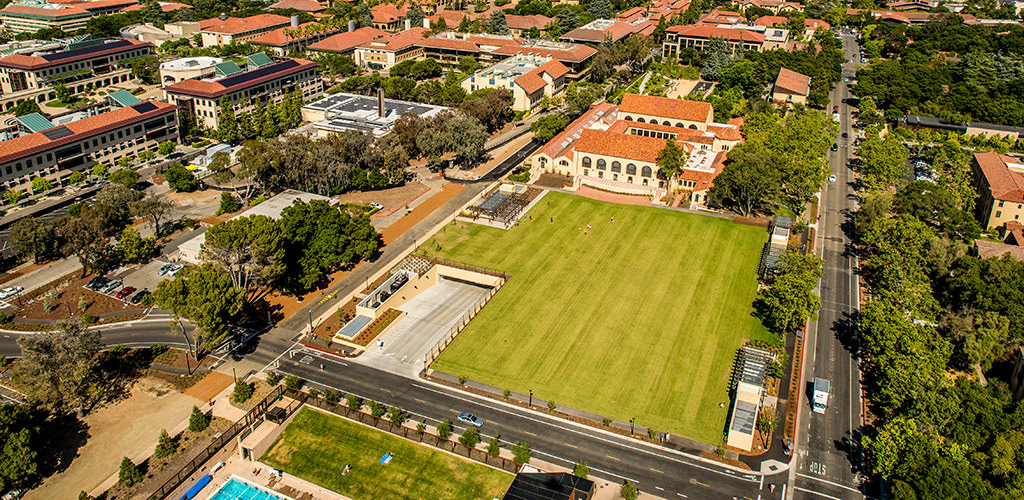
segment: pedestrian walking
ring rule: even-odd
[[[550,223],[553,223],[553,217],[550,217]]]
[[[379,350],[383,351],[384,343],[382,340],[380,341],[379,342]]]
[[[319,363],[319,368],[321,372],[324,372],[325,370],[325,365],[321,363],[320,365]]]

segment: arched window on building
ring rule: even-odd
[[[636,175],[636,166],[631,163],[627,165],[626,170],[627,175]]]
[[[603,159],[598,159],[597,164],[597,169],[600,170],[605,170],[606,168],[606,161]]]
[[[652,175],[652,171],[651,167],[647,166],[643,166],[641,170],[641,176],[644,177],[650,178]]]
[[[616,161],[613,161],[611,171],[617,173],[621,172],[621,166],[620,162]]]
[[[592,163],[590,157],[583,157],[582,162],[582,167],[588,169],[590,168]]]

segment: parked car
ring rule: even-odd
[[[836,177],[833,173],[832,175],[830,175],[828,179],[830,183],[834,183],[836,181]]]
[[[129,300],[130,304],[137,305],[141,303],[150,293],[148,290],[144,289],[132,296]]]
[[[369,205],[373,208],[379,210],[383,209],[383,205],[376,202],[370,202]]]
[[[12,286],[4,288],[0,291],[0,299],[6,299],[13,296],[18,293],[24,290],[24,288],[20,286]]]
[[[95,278],[94,278],[87,283],[84,287],[90,290],[96,291],[106,285],[109,281],[107,278],[100,276]]]
[[[848,138],[848,133],[846,132],[843,132],[841,135],[843,139]]]
[[[110,280],[103,286],[97,290],[101,293],[107,294],[112,292],[122,286],[122,280]]]
[[[833,151],[833,152],[838,150],[838,146],[837,143],[833,143],[833,145],[831,147],[831,151]]]
[[[174,264],[172,268],[167,272],[167,275],[174,277],[179,271],[185,267],[185,265],[183,264]]]
[[[458,415],[457,418],[460,422],[477,427],[481,427],[484,422],[481,418],[471,413],[463,412]]]
[[[116,299],[123,300],[136,290],[135,287],[130,286],[126,286],[119,291],[116,295]]]
[[[158,275],[162,276],[166,274],[172,269],[174,268],[174,264],[165,264],[159,269],[158,274]]]

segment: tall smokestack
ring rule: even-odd
[[[297,15],[293,15],[290,20],[290,24],[291,28],[295,28],[299,27],[299,16]]]
[[[354,20],[349,20],[348,23],[348,32],[352,32],[356,30],[356,21]]]
[[[378,88],[378,114],[380,118],[383,118],[385,115],[384,92],[382,88]]]

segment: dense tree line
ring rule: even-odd
[[[237,116],[230,100],[227,96],[222,96],[219,113],[219,125],[215,133],[218,139],[227,142],[237,142],[241,140],[257,137],[262,137],[268,139],[276,137],[281,133],[298,125],[301,121],[301,109],[303,105],[302,91],[297,89],[279,103],[267,101],[265,106],[261,99],[257,98],[253,111],[243,113]]]
[[[746,140],[729,152],[728,162],[709,193],[711,203],[716,206],[733,210],[742,215],[757,213],[771,213],[775,207],[785,207],[800,214],[813,193],[818,191],[828,175],[827,153],[838,126],[824,113],[808,109],[799,109],[783,118],[773,110],[748,116],[742,128]]]
[[[886,57],[857,72],[858,82],[852,89],[860,97],[872,96],[878,99],[879,108],[898,110],[897,116],[904,113],[931,115],[955,122],[971,120],[1018,126],[1024,125],[1024,28],[1014,25],[995,27],[963,24],[960,16],[948,16],[919,27],[903,27],[886,24],[876,24],[865,27],[865,52],[873,58]]]
[[[952,140],[929,151],[937,182],[907,181],[905,176],[878,176],[868,184],[855,220],[861,246],[861,271],[869,300],[862,308],[859,325],[871,412],[878,417],[863,438],[870,470],[891,481],[893,496],[898,499],[987,498],[1020,498],[1024,491],[1024,408],[1007,393],[1007,368],[993,369],[993,364],[1010,359],[1015,347],[1024,343],[1024,321],[1020,321],[1024,299],[1024,263],[1008,258],[981,259],[968,253],[969,246],[981,229],[972,217],[976,194],[970,184],[970,155]],[[881,146],[861,151],[865,164],[889,162],[894,150]],[[987,387],[978,382],[980,374],[987,376]]]

